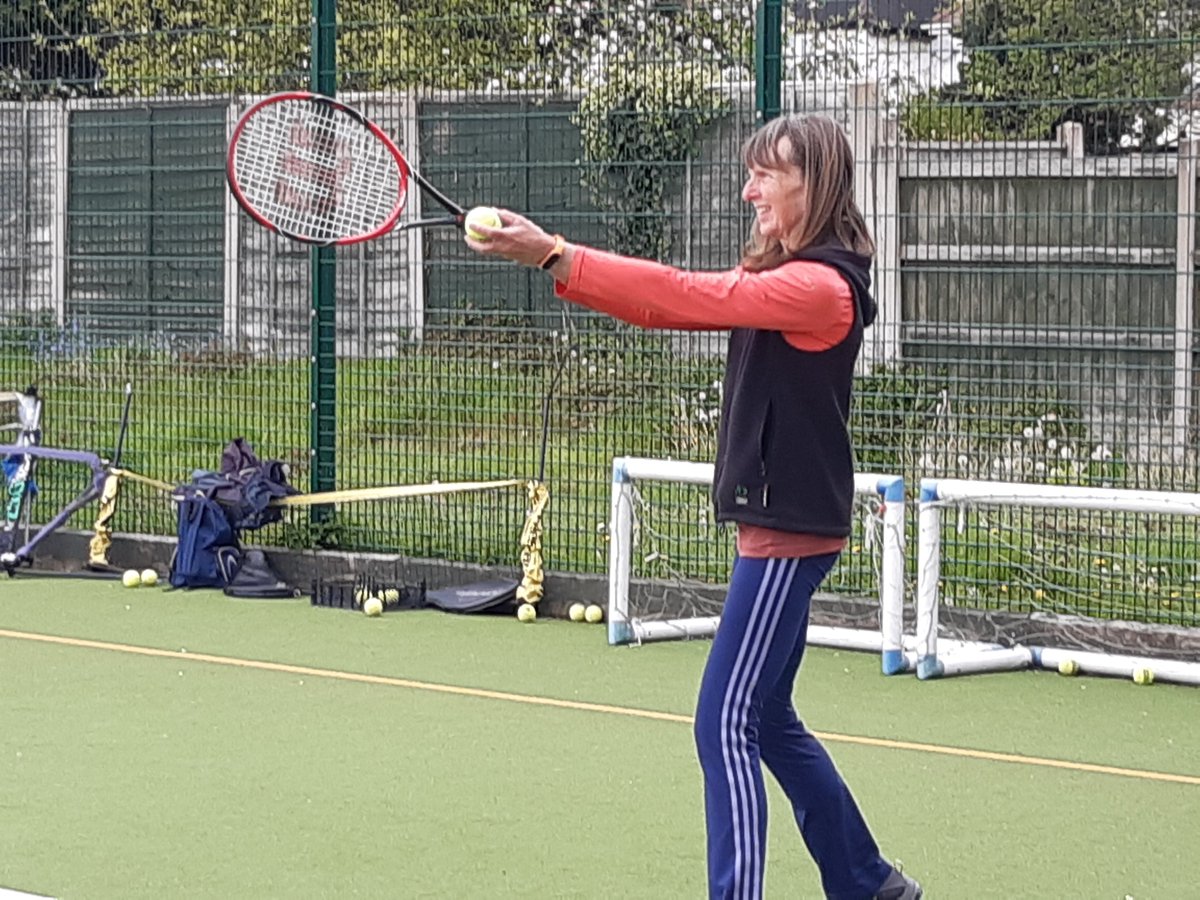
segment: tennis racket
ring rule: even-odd
[[[241,207],[258,223],[291,240],[324,246],[352,244],[380,237],[394,230],[451,225],[462,227],[466,210],[435,188],[412,167],[390,137],[361,112],[333,98],[308,92],[287,92],[269,96],[250,107],[235,125],[227,158],[227,175],[232,193]],[[400,223],[408,198],[410,180],[446,210],[445,215]]]

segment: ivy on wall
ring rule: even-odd
[[[670,248],[664,208],[669,184],[689,155],[694,153],[704,129],[729,108],[728,98],[715,86],[718,74],[714,67],[698,63],[687,65],[660,64],[635,66],[627,59],[613,60],[603,84],[590,92],[583,100],[573,120],[580,129],[584,155],[583,180],[598,208],[613,211],[613,247],[623,253],[650,258],[662,258]]]

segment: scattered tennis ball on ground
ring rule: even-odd
[[[371,596],[366,599],[363,603],[363,611],[367,616],[372,617],[381,615],[383,608],[383,602],[379,597]]]
[[[384,591],[383,599],[387,602],[396,602],[399,600],[400,594],[399,590],[395,588],[389,588]]]
[[[574,603],[569,607],[568,614],[570,620],[574,622],[580,622],[584,621],[586,608],[584,604],[580,603]]]
[[[524,623],[533,622],[536,618],[536,610],[534,606],[528,603],[525,603],[520,605],[517,611],[517,616],[518,620]]]
[[[122,578],[122,582],[125,587],[138,587],[141,583],[141,574],[136,570],[131,569],[124,572]]]
[[[588,606],[585,611],[585,618],[588,623],[600,623],[603,619],[603,609],[598,605],[593,604]]]
[[[1146,667],[1139,667],[1134,669],[1132,676],[1134,683],[1141,685],[1149,685],[1154,683],[1154,674],[1152,670]]]
[[[492,228],[500,228],[503,224],[497,210],[491,207],[480,206],[470,210],[465,217],[464,224],[467,235],[476,240],[486,240],[487,236],[477,230],[472,226],[479,225]]]
[[[1060,674],[1067,676],[1073,676],[1079,673],[1079,665],[1077,661],[1072,659],[1062,659],[1058,664],[1058,670]]]
[[[140,573],[140,583],[145,586],[153,586],[157,584],[158,580],[158,574],[153,568],[147,568]]]

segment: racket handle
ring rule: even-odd
[[[427,193],[446,209],[456,216],[460,222],[465,215],[466,210],[435,187],[418,172],[414,169],[410,169],[411,176],[421,189]]]
[[[463,216],[444,216],[440,217],[424,218],[419,220],[408,222],[402,222],[396,228],[397,231],[408,230],[418,228],[445,226],[452,226],[461,227],[463,220]]]

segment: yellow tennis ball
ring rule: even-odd
[[[503,225],[499,213],[494,208],[481,206],[471,209],[465,217],[464,224],[467,235],[476,240],[487,240],[487,236],[477,230],[472,226],[479,225],[492,228],[499,228]]]
[[[157,584],[158,578],[157,572],[151,568],[147,568],[140,573],[140,584],[147,586],[153,586]]]
[[[1058,664],[1058,670],[1060,674],[1067,676],[1073,676],[1077,674],[1079,670],[1079,665],[1077,661],[1072,659],[1062,659]]]
[[[389,588],[384,591],[383,598],[386,602],[396,602],[399,600],[400,594],[399,590],[395,588]]]
[[[1149,685],[1154,683],[1154,674],[1152,670],[1146,667],[1139,667],[1134,669],[1132,676],[1134,683],[1141,685]]]
[[[141,583],[141,575],[137,570],[132,569],[124,571],[122,578],[122,582],[125,587],[138,587]]]
[[[585,615],[585,606],[581,603],[574,603],[569,607],[568,614],[571,621],[578,622],[584,621]]]
[[[588,606],[585,611],[585,618],[588,623],[598,623],[602,621],[604,616],[602,608],[598,605],[593,604]]]
[[[527,603],[520,605],[517,611],[517,616],[518,620],[524,623],[533,622],[536,618],[536,611],[535,607]]]
[[[363,604],[363,611],[367,616],[372,617],[379,616],[383,610],[383,601],[378,597],[371,596]]]

